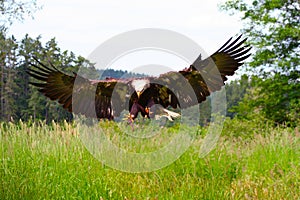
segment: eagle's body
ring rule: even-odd
[[[249,52],[251,48],[244,44],[246,39],[240,41],[241,35],[237,39],[231,42],[232,38],[225,43],[222,47],[208,58],[201,60],[201,55],[189,67],[177,72],[169,72],[156,77],[150,77],[123,79],[108,78],[104,80],[90,80],[76,74],[72,76],[64,73],[60,71],[53,66],[49,67],[36,60],[39,65],[31,64],[35,69],[31,68],[28,73],[34,78],[41,82],[31,83],[39,88],[39,91],[52,100],[57,100],[65,109],[76,114],[81,114],[88,117],[112,119],[119,116],[123,110],[128,110],[130,114],[129,117],[132,122],[140,112],[143,117],[152,118],[153,114],[151,108],[158,108],[159,111],[164,113],[167,118],[177,117],[176,113],[165,110],[169,107],[178,108],[186,108],[200,103],[206,99],[211,93],[221,89],[227,79],[226,76],[233,75],[244,60],[250,56]]]

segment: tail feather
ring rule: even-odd
[[[162,117],[166,117],[168,120],[173,121],[174,118],[176,118],[180,117],[180,114],[166,109],[165,108],[161,110],[164,111],[160,114],[156,114],[155,117],[155,119],[158,120],[162,118]]]

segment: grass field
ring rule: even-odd
[[[260,120],[250,122],[238,120],[226,120],[222,134],[215,149],[203,158],[198,158],[198,145],[202,140],[205,134],[206,128],[200,128],[193,144],[181,157],[172,164],[162,169],[153,172],[141,173],[126,173],[108,167],[102,164],[90,154],[79,139],[78,130],[74,125],[66,124],[58,124],[46,125],[42,123],[32,124],[19,122],[15,124],[5,123],[0,123],[0,151],[1,155],[0,172],[1,181],[0,186],[0,199],[148,199],[300,199],[300,134],[298,128],[277,127],[275,128]],[[112,127],[111,123],[107,125],[108,129]],[[106,122],[102,122],[102,126],[106,126]],[[163,129],[159,131],[167,131]]]

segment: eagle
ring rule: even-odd
[[[107,78],[103,80],[91,80],[80,75],[74,72],[72,75],[64,73],[51,63],[45,64],[35,58],[36,63],[30,63],[31,67],[28,70],[28,74],[37,81],[30,83],[38,88],[39,91],[52,100],[58,101],[64,108],[70,112],[88,117],[113,120],[115,117],[119,117],[125,109],[129,112],[128,118],[131,123],[136,119],[139,113],[146,118],[154,118],[155,111],[159,110],[164,115],[169,119],[180,116],[179,114],[169,110],[172,108],[184,109],[201,103],[212,93],[221,89],[227,79],[227,76],[233,75],[238,68],[243,65],[243,61],[251,55],[250,51],[251,47],[245,44],[247,38],[242,39],[242,34],[235,39],[232,37],[214,53],[202,61],[201,54],[190,66],[178,71],[172,71],[156,76],[152,76],[137,78]]]

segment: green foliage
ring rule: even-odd
[[[270,120],[275,124],[285,124],[291,126],[295,126],[300,123],[300,118],[299,113],[300,103],[299,98],[300,100],[300,85],[297,79],[295,80],[299,75],[289,74],[290,75],[285,75],[277,73],[274,76],[267,79],[263,79],[253,75],[250,84],[251,84],[242,100],[236,105],[231,108],[231,112],[236,113],[237,118],[251,120],[259,115],[263,118]]]
[[[227,116],[231,117],[232,119],[236,114],[240,114],[234,108],[241,102],[246,94],[248,89],[251,87],[250,84],[250,78],[246,75],[242,75],[240,80],[235,80],[225,85],[226,91],[227,111]]]
[[[26,71],[29,66],[29,62],[34,63],[33,56],[37,57],[40,60],[45,63],[49,62],[49,58],[60,69],[67,71],[75,70],[80,66],[70,67],[83,62],[81,57],[76,58],[74,54],[67,51],[61,53],[54,38],[48,42],[44,47],[40,41],[40,37],[34,39],[26,35],[24,39],[20,41],[16,41],[13,36],[11,37],[6,37],[5,32],[1,32],[0,42],[1,44],[1,51],[0,62],[1,66],[0,77],[0,120],[4,120],[7,121],[15,119],[29,120],[32,116],[34,120],[39,119],[50,121],[54,119],[58,121],[65,119],[71,119],[72,115],[66,111],[57,103],[49,100],[39,93],[33,86],[29,85],[30,78]],[[97,73],[95,69],[93,73]]]
[[[300,49],[299,45],[300,33],[300,4],[298,0],[253,0],[249,1],[241,0],[230,0],[221,6],[222,10],[232,11],[232,14],[238,14],[245,23],[243,33],[250,38],[249,41],[255,48],[255,52],[250,66],[255,68],[262,67],[260,73],[268,73],[271,71],[282,72],[284,73],[290,70],[299,70],[300,60]]]
[[[300,137],[299,129],[280,127],[274,127],[262,122],[258,119],[252,122],[235,119],[226,121],[223,131],[224,135],[220,139],[215,149],[204,158],[199,158],[199,145],[203,139],[203,135],[198,135],[189,150],[172,164],[155,172],[143,173],[127,173],[118,171],[103,165],[90,154],[83,145],[78,135],[78,130],[75,124],[61,123],[63,124],[51,123],[47,126],[44,122],[37,123],[0,123],[0,152],[1,156],[0,169],[0,199],[58,199],[62,198],[71,199],[287,199],[300,199],[299,193],[300,187],[299,183],[300,173],[299,163],[300,151],[299,147]],[[114,132],[113,122],[102,122],[101,127],[106,128],[112,128],[111,134]],[[165,135],[165,128],[160,133],[161,137]],[[112,141],[123,138],[110,137]],[[191,131],[193,127],[186,129]],[[148,131],[150,127],[144,131]]]
[[[232,111],[237,112],[239,117],[251,118],[255,115],[261,115],[265,118],[272,120],[276,123],[282,124],[284,123],[295,126],[299,121],[300,77],[300,48],[299,44],[300,38],[300,3],[296,0],[253,0],[249,1],[243,0],[230,0],[220,6],[222,10],[233,11],[230,13],[239,15],[244,22],[245,27],[242,30],[245,35],[249,37],[249,43],[255,46],[253,56],[248,68],[255,76],[251,77],[251,82],[252,88],[248,90],[242,101],[232,108]]]
[[[277,123],[283,124],[284,123],[294,126],[298,123],[300,118],[299,114],[300,108],[300,85],[297,80],[293,80],[290,75],[284,75],[276,74],[271,78],[267,79],[258,83],[259,88],[258,89],[259,93],[263,95],[259,100],[251,101],[251,104],[255,107],[261,106],[261,112],[270,119]],[[300,74],[296,75],[299,77]]]
[[[0,119],[4,119],[8,120],[13,117],[14,117],[12,113],[16,110],[15,101],[14,96],[15,98],[15,94],[14,91],[16,87],[15,80],[15,65],[17,62],[17,46],[15,43],[15,39],[13,36],[8,38],[5,37],[4,33],[0,32],[0,44],[1,48],[0,55],[0,65],[1,69],[0,74],[0,84],[1,88],[0,93]]]

